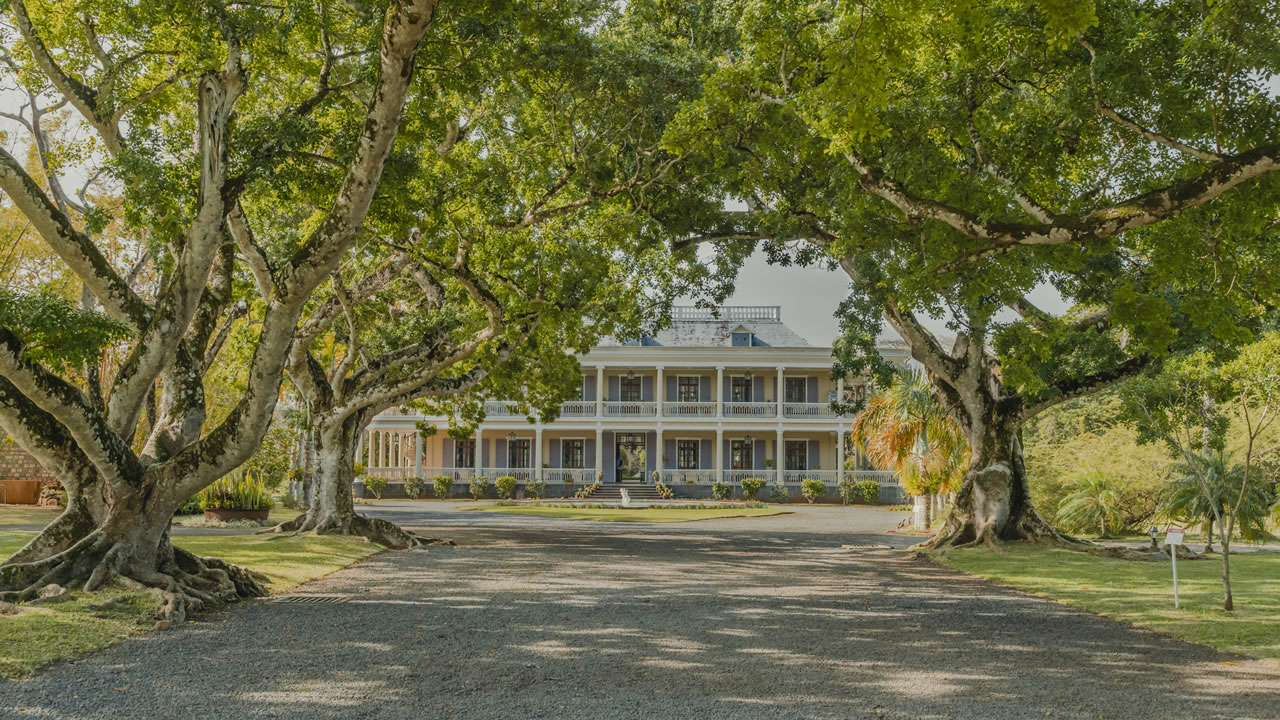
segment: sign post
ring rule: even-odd
[[[1179,608],[1178,584],[1176,564],[1177,546],[1183,545],[1184,529],[1170,526],[1167,531],[1165,543],[1169,548],[1171,557],[1175,608]]]

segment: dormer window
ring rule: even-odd
[[[752,333],[745,330],[735,330],[731,336],[731,346],[736,347],[750,347],[752,344]]]

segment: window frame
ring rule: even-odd
[[[701,440],[694,438],[676,438],[676,469],[683,470],[695,470],[699,469],[701,454]],[[692,452],[692,465],[685,465],[685,452],[689,450],[691,445]]]
[[[784,379],[784,392],[785,402],[790,403],[808,403],[808,376],[786,376]],[[799,399],[793,399],[792,394],[793,381],[799,381],[798,384],[800,390]]]
[[[684,402],[693,403],[700,402],[701,386],[701,376],[679,375],[677,379],[676,387],[677,391],[676,396],[676,402],[686,403]],[[692,399],[686,399],[683,394],[689,385],[686,381],[692,381],[692,387],[693,395]]]
[[[619,376],[619,402],[641,402],[643,396],[642,387],[643,376],[637,375],[633,378],[629,378],[625,376]],[[634,390],[634,397],[628,397],[630,390]]]
[[[475,466],[476,450],[476,443],[474,439],[468,439],[464,440],[456,440],[454,450],[454,468],[472,468]],[[466,452],[464,456],[464,449]]]
[[[784,456],[785,470],[794,471],[802,471],[808,469],[809,448],[809,440],[784,440]],[[793,446],[800,446],[802,450],[801,453],[802,461],[799,467],[793,467],[792,458],[792,450]]]
[[[754,378],[749,379],[744,375],[734,375],[730,377],[730,402],[740,403],[747,403],[754,402],[753,395]],[[738,392],[739,388],[745,388],[745,398],[739,399]]]
[[[560,439],[561,445],[561,451],[560,464],[562,469],[585,469],[585,438],[579,437],[568,437]],[[570,452],[571,443],[576,443],[577,466],[569,464],[569,459],[572,455]]]
[[[754,447],[755,441],[748,443],[744,436],[743,438],[730,438],[729,469],[735,471],[754,470]],[[745,462],[745,466],[738,466]]]

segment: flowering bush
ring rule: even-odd
[[[500,499],[511,499],[514,495],[517,484],[517,478],[510,476],[503,476],[496,479],[495,486]]]
[[[450,494],[453,482],[453,478],[446,476],[437,476],[433,478],[433,489],[434,493],[437,498],[447,498]]]
[[[749,501],[755,501],[761,489],[765,486],[766,482],[763,478],[744,478],[741,482],[742,489],[744,498]]]
[[[421,496],[425,488],[425,482],[421,477],[413,476],[405,479],[404,484],[404,491],[406,496],[412,499],[416,499]]]
[[[825,484],[821,480],[813,479],[804,479],[802,482],[802,494],[811,505],[817,498],[824,496],[825,491]]]
[[[840,495],[845,504],[851,504],[861,501],[871,505],[879,501],[879,484],[873,480],[856,481],[851,479],[846,479],[839,484]]]
[[[381,499],[381,493],[388,485],[389,481],[387,478],[379,476],[364,476],[363,483],[365,488],[374,494],[375,498]]]
[[[674,499],[674,493],[672,489],[662,482],[657,482],[655,485],[655,489],[663,499]]]

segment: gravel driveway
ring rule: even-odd
[[[875,531],[897,523],[890,514],[855,516],[836,508],[809,509],[785,517],[657,525],[588,523],[388,505],[371,509],[458,539],[459,547],[382,554],[305,587],[307,592],[347,594],[347,603],[306,605],[255,602],[167,633],[149,633],[25,681],[0,684],[0,717],[98,720],[102,718],[641,718],[645,720],[727,718],[1267,718],[1280,717],[1280,667],[1189,645],[971,579],[893,551],[841,548],[842,544],[884,542]],[[897,546],[911,539],[888,537]]]

